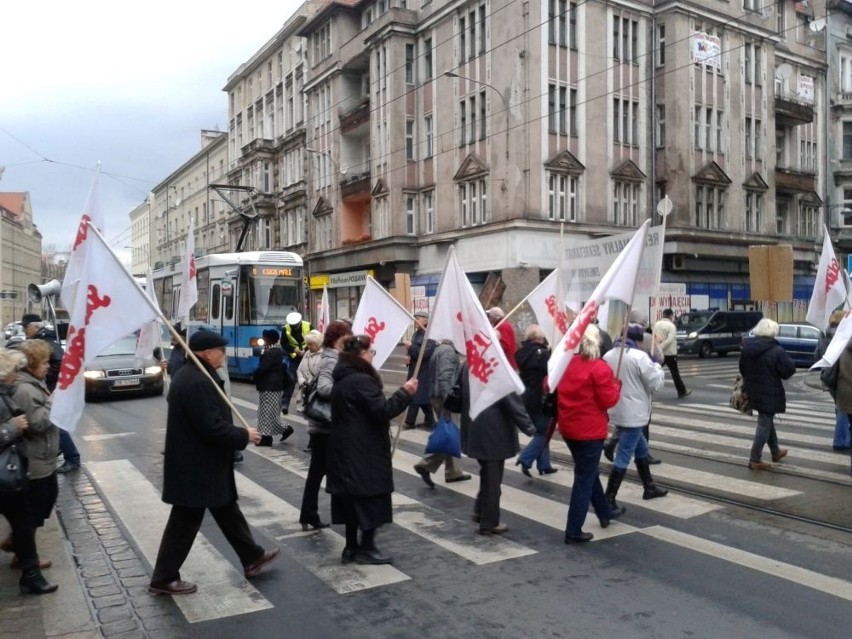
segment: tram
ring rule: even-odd
[[[198,300],[190,312],[187,336],[200,326],[213,329],[222,334],[229,342],[227,349],[229,375],[239,377],[250,377],[258,365],[259,345],[263,330],[272,328],[281,331],[288,313],[295,311],[304,313],[304,278],[302,257],[295,253],[279,251],[256,251],[205,255],[196,258]],[[153,280],[156,297],[165,316],[172,321],[177,321],[183,265],[179,262],[154,271]]]

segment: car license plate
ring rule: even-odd
[[[113,385],[115,387],[125,387],[136,386],[140,385],[140,378],[129,378],[127,379],[122,379],[114,380]]]

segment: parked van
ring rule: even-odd
[[[681,315],[676,321],[678,350],[679,354],[698,354],[701,358],[708,357],[714,352],[723,357],[730,351],[740,351],[742,339],[758,322],[764,316],[758,311],[707,311],[692,311]]]

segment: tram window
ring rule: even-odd
[[[234,297],[235,296],[231,295],[223,298],[223,315],[226,320],[233,320],[234,314]]]
[[[215,283],[213,286],[210,304],[211,319],[215,320],[219,320],[219,312],[220,306],[219,302],[220,298],[220,292],[221,288],[219,283]]]

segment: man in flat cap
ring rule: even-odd
[[[213,387],[213,382],[224,388],[224,382],[216,372],[224,364],[226,339],[212,331],[198,330],[191,337],[188,345],[214,382],[190,359],[176,374],[169,389],[162,500],[173,506],[164,531],[148,591],[153,594],[181,595],[196,592],[196,584],[181,580],[180,569],[189,553],[208,509],[242,563],[246,579],[255,577],[261,569],[279,556],[280,549],[265,550],[256,543],[238,504],[233,466],[235,450],[243,450],[249,442],[257,444],[261,438],[255,428],[244,429],[233,424],[230,407]]]

